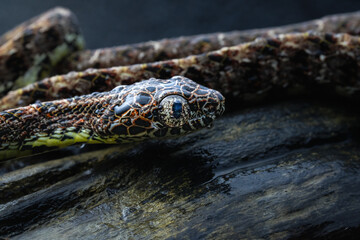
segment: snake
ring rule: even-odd
[[[4,111],[0,113],[0,160],[38,152],[45,148],[70,146],[77,143],[100,144],[104,143],[109,144],[121,143],[152,138],[169,137],[188,133],[211,125],[215,118],[221,116],[225,109],[225,99],[219,92],[200,85],[184,77],[177,76],[167,80],[151,79],[130,85],[124,86],[119,86],[108,92],[96,92],[86,95],[54,101],[38,103],[23,107]]]
[[[55,148],[81,143],[106,143],[111,144],[162,137],[179,136],[208,126],[225,111],[225,97],[228,104],[236,105],[280,94],[284,95],[307,91],[333,93],[353,98],[359,94],[360,18],[360,12],[330,16],[308,22],[273,28],[189,36],[95,50],[85,50],[76,18],[68,9],[55,8],[15,28],[0,38],[0,75],[4,76],[0,89],[0,138],[0,159],[4,160]],[[43,47],[45,41],[51,42],[50,47]]]

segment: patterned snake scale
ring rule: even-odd
[[[67,74],[50,77],[10,92],[0,100],[0,108],[4,111],[0,113],[0,159],[6,159],[35,152],[39,152],[50,147],[62,147],[77,143],[115,143],[158,136],[179,135],[210,125],[216,116],[220,116],[224,109],[224,98],[217,90],[230,100],[230,104],[237,104],[277,93],[325,90],[347,96],[359,94],[359,54],[360,12],[326,17],[318,20],[276,28],[210,34],[170,39],[97,50],[75,51],[81,48],[81,37],[76,30],[71,31],[63,41],[49,53],[42,51],[34,51],[33,56],[22,69],[23,79],[16,76],[3,81],[5,85],[0,89],[3,93],[21,84],[11,85],[9,81],[22,82],[31,76],[31,82],[44,76],[76,70]],[[30,49],[31,43],[25,41],[27,35],[37,34],[36,26],[41,26],[43,21],[55,15],[60,19],[66,15],[73,20],[69,21],[71,27],[76,20],[68,10],[57,8],[13,30],[2,38],[6,44],[0,45],[4,50],[0,58],[1,65],[12,65],[22,60],[9,61],[15,53]],[[56,35],[74,28],[59,24],[50,35]],[[15,109],[5,110],[11,108],[28,105],[37,101],[47,101],[55,99],[64,99],[51,102],[38,103]],[[17,36],[18,41],[27,43],[19,46],[12,43],[12,36]],[[164,98],[162,92],[171,92]],[[70,97],[83,94],[87,95],[71,98]],[[146,81],[141,81],[150,78],[157,78]],[[75,52],[70,56],[70,49]],[[41,68],[44,64],[46,71]],[[179,75],[184,77],[172,77]]]

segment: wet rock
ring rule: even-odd
[[[89,146],[72,156],[69,151],[59,151],[4,163],[0,171],[0,236],[16,239],[79,238],[84,239],[107,239],[111,238],[126,239],[151,238],[180,239],[222,239],[257,238],[274,239],[335,238],[357,236],[360,224],[360,173],[359,110],[333,102],[317,103],[310,101],[294,101],[286,103],[276,103],[235,112],[227,115],[217,121],[212,129],[207,129],[176,139],[107,147],[97,147]]]

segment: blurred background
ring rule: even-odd
[[[88,48],[108,47],[117,45],[178,36],[221,31],[226,31],[265,27],[286,24],[313,19],[330,14],[348,12],[360,10],[360,0],[317,0],[292,0],[271,1],[265,0],[239,0],[235,1],[217,0],[198,1],[192,0],[151,0],[145,1],[123,0],[114,1],[106,0],[77,0],[64,0],[60,1],[52,0],[0,0],[0,32],[3,33],[18,24],[55,6],[62,6],[71,9],[77,16],[84,34]]]

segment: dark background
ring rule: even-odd
[[[62,1],[50,0],[2,0],[0,8],[0,32],[5,32],[18,24],[55,6],[63,6],[72,10],[78,18],[86,40],[88,48],[110,47],[111,46],[177,36],[240,29],[256,28],[286,24],[317,18],[329,14],[355,11],[360,9],[360,1],[328,0],[316,1],[312,0],[280,1],[258,0],[245,0],[233,1],[219,0],[207,1],[185,0],[152,0],[145,1],[125,0],[118,1],[100,0],[90,0],[84,1],[66,0]]]

